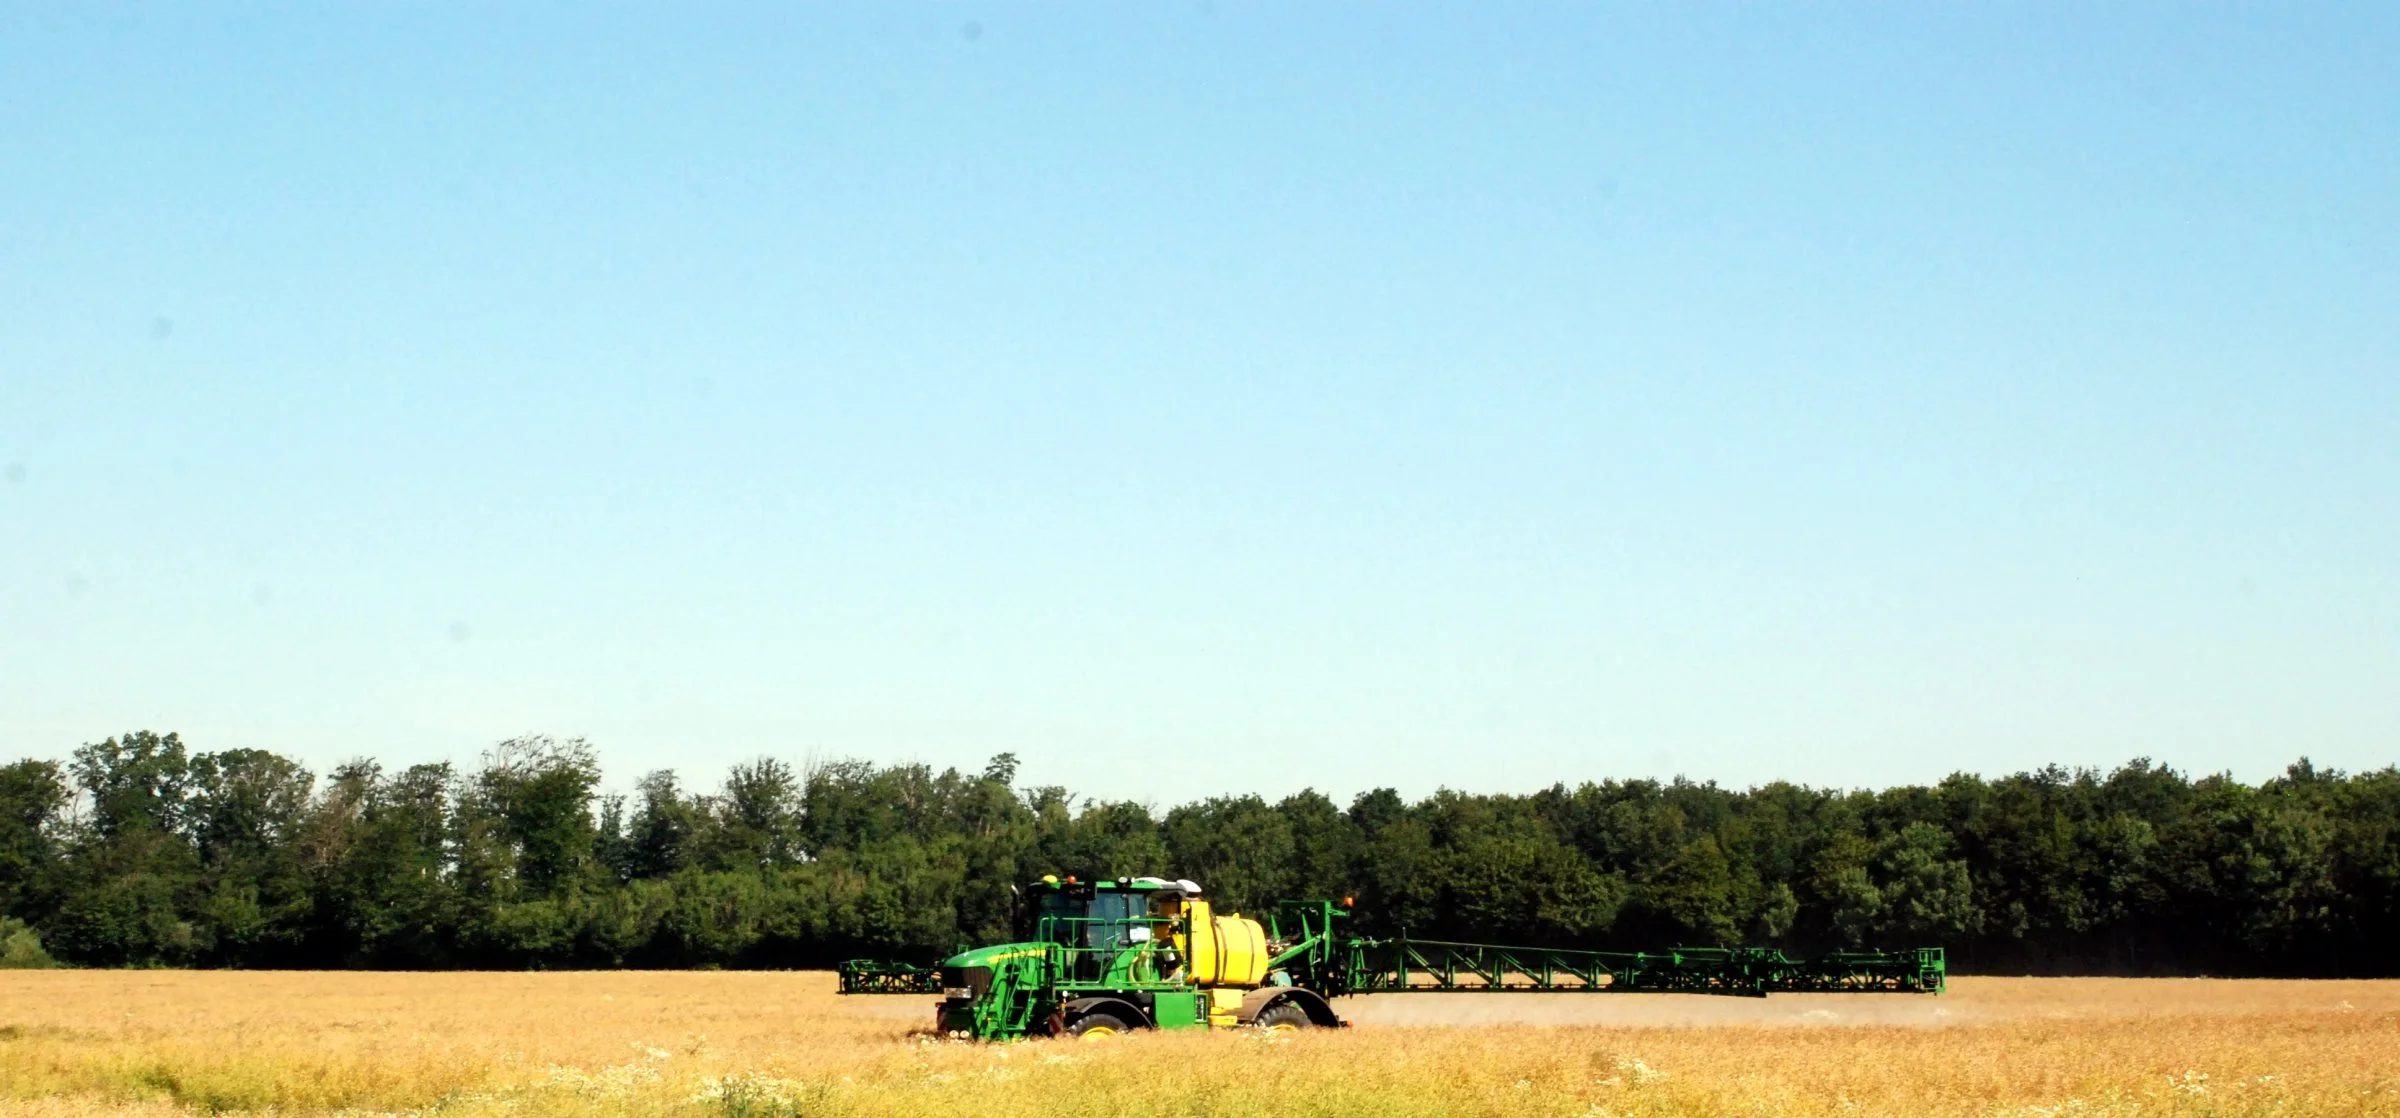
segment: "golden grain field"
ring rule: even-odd
[[[917,1037],[931,1001],[923,997],[839,998],[825,973],[414,974],[0,971],[0,1115],[162,1114],[239,1110],[291,1113],[807,1115],[1696,1115],[2400,1115],[2400,982],[2286,982],[1958,978],[1944,997],[1781,996],[1763,1001],[1651,995],[1390,995],[1341,1003],[1356,1028],[1273,1037],[1250,1033],[1132,1035],[1098,1043],[1042,1041],[981,1047]]]

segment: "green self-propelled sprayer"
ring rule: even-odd
[[[1017,942],[968,950],[930,968],[859,960],[839,968],[843,994],[938,993],[937,1027],[948,1036],[989,1040],[1039,1035],[1101,1036],[1135,1029],[1255,1026],[1275,1030],[1342,1025],[1331,1000],[1349,994],[1420,992],[1651,992],[1762,996],[1776,992],[1942,992],[1947,972],[1941,948],[1839,952],[1797,961],[1772,948],[1685,948],[1654,952],[1610,952],[1352,936],[1339,926],[1350,916],[1348,899],[1280,903],[1262,920],[1213,912],[1198,883],[1147,877],[1087,882],[1045,876],[1026,891]]]

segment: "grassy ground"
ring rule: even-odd
[[[1251,1033],[1138,1035],[1095,1044],[1048,1041],[981,1047],[912,1036],[929,1016],[926,997],[837,998],[829,974],[647,973],[427,974],[0,972],[0,1115],[159,1114],[228,1109],[307,1113],[826,1115],[1403,1115],[2400,1115],[2400,983],[1959,979],[1944,997],[1779,997],[1763,1001],[1655,996],[1400,995],[1343,1002],[1356,1028],[1273,1039]]]

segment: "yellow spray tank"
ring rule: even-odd
[[[1212,1025],[1232,1026],[1247,992],[1264,982],[1270,957],[1264,928],[1259,922],[1236,914],[1228,916],[1215,915],[1208,900],[1188,896],[1181,903],[1188,934],[1180,932],[1174,937],[1176,949],[1184,957],[1186,980],[1210,992],[1208,1015]]]
[[[1205,986],[1257,987],[1264,979],[1269,959],[1264,928],[1259,922],[1239,915],[1215,915],[1208,900],[1193,897],[1184,902],[1190,934],[1176,936],[1176,945],[1186,960],[1187,973],[1194,984]]]

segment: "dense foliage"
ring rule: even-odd
[[[601,795],[598,761],[584,741],[526,737],[496,745],[476,771],[352,762],[319,779],[290,759],[250,748],[194,754],[175,735],[140,732],[81,747],[68,765],[32,759],[0,768],[0,916],[33,928],[49,954],[73,964],[273,967],[809,967],[860,954],[923,956],[1008,936],[1013,884],[1042,874],[1169,874],[1202,880],[1224,907],[1254,909],[1277,898],[1355,895],[1361,930],[1486,941],[1641,946],[1743,942],[1794,947],[1946,945],[1955,970],[2350,975],[2395,974],[2391,944],[2400,943],[2400,769],[2344,776],[2301,762],[2262,786],[2184,775],[2140,759],[2107,774],[2053,768],[1990,780],[1961,774],[1930,787],[1841,792],[1778,783],[1740,792],[1690,782],[1614,781],[1512,796],[1443,792],[1413,803],[1384,788],[1340,806],[1318,793],[1209,799],[1159,813],[1139,803],[1081,801],[1061,787],[1016,788],[1014,757],[1002,754],[980,775],[844,761],[801,771],[771,758],[735,766],[714,792],[694,792],[665,770],[644,776],[630,795]]]

